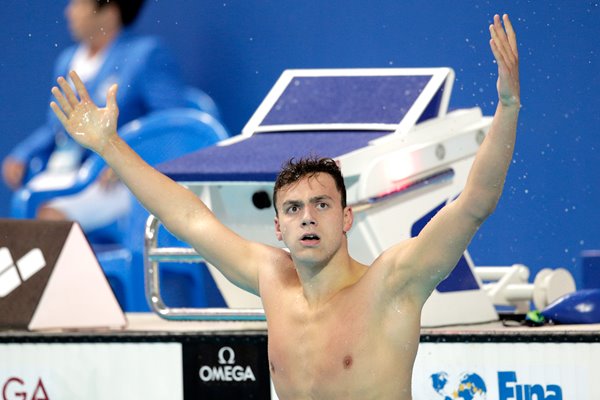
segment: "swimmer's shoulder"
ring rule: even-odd
[[[264,245],[264,260],[260,267],[260,273],[261,279],[267,279],[286,280],[292,278],[297,279],[297,274],[290,253],[285,249],[272,246]]]
[[[415,238],[411,238],[398,243],[390,247],[382,252],[373,262],[370,266],[370,269],[376,270],[393,266],[400,266],[408,262],[408,250],[413,242]]]

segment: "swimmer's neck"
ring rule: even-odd
[[[367,271],[368,267],[351,258],[348,252],[342,252],[324,265],[308,265],[296,264],[296,270],[302,287],[302,291],[307,303],[310,308],[317,308],[327,303],[345,289],[357,283]]]

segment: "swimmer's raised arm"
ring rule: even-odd
[[[106,108],[99,108],[93,103],[84,85],[74,71],[69,74],[74,83],[76,91],[74,91],[63,77],[57,79],[60,89],[55,87],[51,90],[58,103],[52,101],[51,108],[67,131],[77,142],[99,154],[113,169],[132,192],[151,213],[157,216],[171,232],[191,245],[210,262],[220,269],[234,284],[253,293],[258,294],[258,270],[259,260],[264,260],[274,249],[264,245],[245,240],[223,225],[195,194],[158,172],[139,157],[119,136],[116,131],[118,112],[116,98],[117,86],[113,85],[108,91]]]
[[[508,16],[503,15],[504,29],[500,17],[496,14],[493,24],[489,27],[491,36],[490,45],[498,67],[498,76],[497,87],[499,100],[493,121],[488,133],[477,154],[464,189],[457,199],[442,209],[424,228],[418,236],[401,245],[391,248],[386,256],[391,258],[395,263],[393,271],[399,282],[411,281],[416,294],[424,302],[440,281],[451,272],[478,228],[494,210],[502,192],[508,168],[511,162],[515,143],[517,122],[520,106],[520,92],[517,45],[516,36]]]

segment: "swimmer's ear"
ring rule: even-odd
[[[283,239],[282,233],[281,231],[279,222],[277,217],[274,218],[275,229],[275,233],[278,241],[282,241]]]
[[[353,211],[351,207],[347,206],[344,210],[344,215],[343,232],[345,233],[349,232],[353,224]]]

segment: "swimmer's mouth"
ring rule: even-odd
[[[310,241],[308,242],[316,241],[321,239],[319,236],[312,233],[306,233],[308,234],[304,235],[299,239],[302,241]]]

